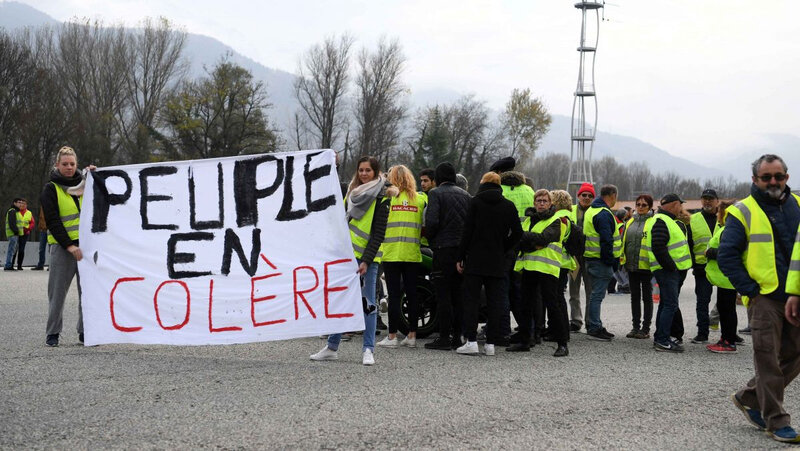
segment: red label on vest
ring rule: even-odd
[[[395,205],[391,207],[392,212],[393,211],[397,211],[414,212],[418,212],[418,208],[416,206],[400,205]]]

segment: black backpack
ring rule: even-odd
[[[583,256],[585,249],[585,243],[586,239],[581,227],[569,220],[570,226],[570,232],[568,238],[564,243],[564,247],[569,255],[576,257]]]

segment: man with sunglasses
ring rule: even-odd
[[[708,343],[709,327],[710,323],[709,312],[709,306],[713,291],[713,287],[706,277],[706,268],[707,260],[705,255],[709,242],[717,227],[717,210],[719,203],[717,192],[713,189],[705,189],[701,195],[701,210],[691,215],[690,225],[693,239],[693,247],[692,251],[694,259],[693,272],[695,283],[697,326],[697,335],[692,339],[692,343]]]
[[[749,298],[748,315],[752,331],[754,368],[756,374],[748,383],[732,396],[732,401],[745,415],[747,421],[760,429],[766,430],[773,439],[783,442],[800,442],[800,437],[790,425],[790,416],[782,407],[786,387],[800,372],[800,328],[790,324],[785,310],[787,299],[786,284],[794,241],[800,222],[800,197],[792,194],[787,184],[789,177],[786,163],[778,155],[764,154],[752,164],[753,177],[750,196],[730,207],[718,252],[719,267],[738,292]]]

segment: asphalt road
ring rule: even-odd
[[[376,366],[363,367],[360,358],[360,338],[342,345],[338,362],[313,362],[307,357],[325,344],[318,338],[244,345],[191,347],[110,345],[86,348],[77,343],[77,294],[73,286],[68,299],[61,347],[49,348],[44,345],[47,272],[0,272],[0,449],[173,448],[215,448],[234,449],[295,448],[548,449],[746,449],[782,447],[748,424],[727,397],[751,377],[753,370],[750,341],[735,355],[716,355],[687,341],[695,333],[693,281],[690,275],[680,299],[687,331],[686,353],[679,355],[654,352],[651,341],[623,338],[630,328],[630,304],[627,295],[609,295],[603,305],[604,324],[619,337],[608,344],[588,340],[585,334],[573,334],[568,358],[552,358],[553,344],[538,346],[529,354],[511,354],[499,349],[496,357],[469,357],[447,352],[418,349],[376,350]],[[798,383],[787,389],[785,407],[792,413],[800,408]],[[738,307],[740,326],[745,319],[744,307]]]

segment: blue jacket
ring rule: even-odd
[[[779,288],[765,296],[780,302],[785,302],[788,297],[785,290],[789,261],[793,247],[794,240],[800,221],[800,207],[787,185],[783,200],[776,200],[768,196],[766,192],[760,190],[753,184],[750,193],[771,221],[775,240],[776,267],[779,281]],[[721,270],[734,286],[737,292],[752,298],[760,293],[758,284],[749,276],[742,259],[742,253],[747,249],[747,242],[743,224],[732,215],[727,215],[726,226],[721,237],[717,258]]]
[[[599,260],[605,265],[614,267],[618,260],[613,257],[613,242],[614,230],[618,227],[616,219],[612,214],[604,210],[595,215],[593,219],[593,226],[600,236],[600,251],[601,255]],[[602,197],[596,197],[590,207],[605,208],[610,208],[603,200]],[[586,258],[586,260],[598,260],[594,258]]]

